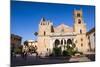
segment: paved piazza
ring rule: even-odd
[[[84,62],[95,61],[95,57],[94,59],[95,55],[94,54],[92,55],[93,54],[79,57],[74,57],[69,59],[66,57],[51,57],[47,58],[49,57],[42,58],[31,56],[27,56],[27,59],[22,58],[21,56],[13,57],[12,58],[11,62],[12,66],[21,66],[34,65],[39,65],[43,64],[41,65],[46,64],[53,64],[62,63],[66,63],[79,62]]]

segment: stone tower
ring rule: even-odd
[[[52,23],[48,20],[47,20],[43,17],[40,22],[39,27],[39,35],[45,36],[50,35],[51,31],[51,29]]]
[[[86,28],[86,24],[84,23],[83,16],[81,8],[80,10],[74,10],[74,28],[73,26],[74,31],[76,34],[75,41],[76,39],[75,43],[76,45],[76,49],[81,52],[85,52],[84,53],[88,51],[89,49],[88,44],[88,40],[86,36],[86,31],[87,33]]]
[[[38,50],[37,50],[39,54],[43,55],[47,55],[45,54],[49,52],[50,44],[49,46],[50,41],[50,37],[52,30],[51,32],[52,24],[49,20],[47,20],[44,18],[42,18],[39,25],[38,38],[37,42],[38,40]]]

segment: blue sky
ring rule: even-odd
[[[89,6],[83,5],[85,6],[80,5],[76,5],[64,4],[53,4],[47,3],[31,2],[15,1],[11,1],[11,33],[21,36],[23,39],[23,41],[31,39],[34,39],[35,41],[36,37],[34,36],[34,32],[38,31],[38,24],[39,24],[42,17],[44,17],[48,20],[51,20],[53,23],[55,27],[61,24],[62,23],[63,23],[72,27],[74,23],[73,12],[74,9],[78,9],[76,10],[82,9],[83,13],[83,19],[85,22],[87,26],[87,31],[94,27],[95,25],[95,7],[93,6]]]

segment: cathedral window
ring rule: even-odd
[[[82,34],[82,30],[80,30],[80,34]]]
[[[83,43],[81,43],[81,47],[83,47]]]
[[[77,17],[80,17],[80,13],[77,13]]]
[[[44,30],[44,37],[46,33]]]
[[[82,37],[81,40],[82,41],[83,41]]]
[[[78,20],[78,24],[81,24],[81,20],[79,18]]]
[[[54,29],[52,25],[51,28],[51,32],[54,32]]]
[[[45,25],[45,23],[42,24]]]

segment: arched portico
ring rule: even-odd
[[[62,51],[66,49],[64,48],[68,45],[72,45],[73,41],[73,39],[69,38],[67,39],[63,38],[61,39],[55,39],[53,43],[53,48],[57,47],[61,47]]]
[[[70,39],[66,39],[62,38],[64,39],[55,39],[53,44],[54,46],[55,47],[59,45],[62,45],[60,46],[65,45],[72,44],[73,43],[73,39],[68,38]]]
[[[52,54],[54,52],[53,48],[54,50],[55,46],[58,47],[60,47],[62,52],[67,49],[68,48],[66,48],[68,44],[73,44],[74,40],[75,35],[74,37],[74,35],[69,35],[71,36],[52,36],[50,39],[50,49]]]
[[[61,39],[61,45],[65,45],[66,43],[66,39],[62,38],[64,39]]]
[[[54,45],[55,47],[59,47],[57,46],[61,44],[60,43],[59,39],[56,39]]]
[[[73,42],[73,39],[69,38],[68,39],[63,38],[59,39],[55,39],[54,41],[54,45],[53,49],[56,49],[54,48],[61,50],[59,51],[62,56],[63,51],[66,50],[68,45],[71,46],[72,46]],[[53,51],[55,55],[55,50],[53,50]]]
[[[70,39],[68,39],[67,42],[67,44],[72,44],[72,40]]]

